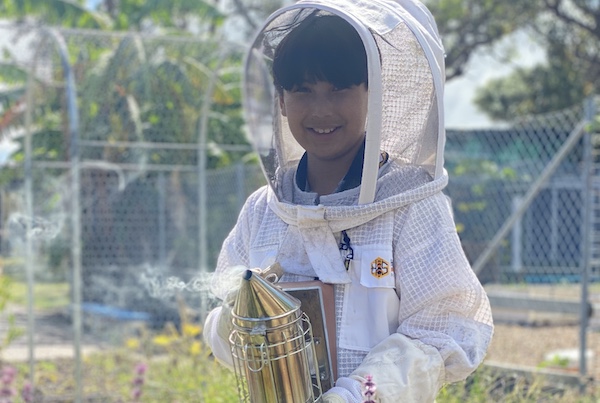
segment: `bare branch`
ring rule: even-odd
[[[244,19],[248,25],[253,30],[259,29],[258,28],[258,23],[252,19],[250,11],[243,2],[242,0],[233,0],[235,6],[238,11],[238,12]]]
[[[544,5],[545,3],[547,9],[553,13],[556,17],[563,21],[567,23],[578,27],[592,34],[597,36],[596,27],[590,26],[585,24],[581,21],[564,12],[561,6],[563,4],[561,0],[556,1],[550,0],[544,0]]]

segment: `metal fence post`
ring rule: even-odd
[[[245,166],[242,162],[236,163],[235,167],[236,187],[236,199],[237,203],[236,206],[239,212],[241,210],[245,202],[246,196],[245,187],[246,181],[246,177]]]
[[[592,228],[593,207],[592,198],[594,197],[592,167],[593,162],[591,134],[590,130],[586,129],[583,139],[584,147],[582,177],[582,199],[583,203],[582,216],[582,241],[581,268],[581,302],[580,325],[580,335],[579,370],[582,381],[587,374],[587,361],[586,357],[587,343],[587,330],[589,318],[589,280],[590,272]],[[593,121],[596,114],[594,97],[586,99],[584,107],[585,119],[588,123]],[[582,382],[582,388],[585,388],[585,382]]]
[[[202,103],[202,109],[199,123],[198,146],[198,184],[199,212],[198,216],[199,220],[199,266],[201,274],[208,273],[207,205],[207,154],[208,126],[212,102],[213,97],[220,68],[226,56],[226,48],[222,47],[220,51],[213,71],[208,77],[209,81]],[[201,304],[200,315],[202,322],[207,314],[208,300],[208,296],[203,293],[201,297]]]
[[[59,54],[66,84],[66,91],[65,96],[67,105],[69,138],[70,142],[70,184],[72,209],[71,214],[71,252],[73,276],[72,281],[72,314],[74,338],[74,357],[75,365],[74,376],[76,385],[75,390],[75,401],[78,403],[82,402],[83,391],[81,346],[82,332],[82,314],[81,309],[82,297],[81,284],[82,280],[81,241],[80,198],[80,160],[79,137],[79,123],[75,77],[69,60],[68,49],[62,35],[55,30],[48,30],[49,35],[56,44]]]
[[[515,224],[512,229],[512,240],[511,244],[512,254],[511,265],[514,273],[521,273],[523,264],[522,261],[522,233],[521,218],[519,218]],[[512,211],[515,211],[519,206],[521,202],[521,197],[515,196],[512,201]]]
[[[33,337],[35,333],[34,300],[34,276],[33,253],[32,239],[31,235],[32,231],[33,203],[32,162],[32,150],[33,106],[33,95],[34,77],[37,66],[37,57],[44,41],[42,38],[42,43],[37,48],[33,58],[34,62],[31,71],[29,71],[26,90],[25,128],[24,141],[24,176],[26,220],[25,237],[25,250],[27,289],[27,308],[28,350],[29,372],[29,381],[33,390],[35,387],[35,349]]]
[[[166,181],[164,172],[159,172],[157,180],[158,196],[158,251],[160,270],[161,274],[166,272],[166,224],[167,220],[166,193]]]

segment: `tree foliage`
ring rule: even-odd
[[[70,159],[71,134],[69,124],[65,71],[57,46],[59,36],[63,41],[75,82],[81,167],[81,213],[84,283],[99,268],[118,263],[123,266],[160,260],[157,232],[160,212],[165,217],[164,232],[169,235],[166,245],[173,267],[195,267],[197,221],[179,219],[188,215],[197,216],[198,181],[190,174],[198,166],[201,123],[207,117],[207,169],[226,166],[243,157],[249,150],[226,146],[245,144],[240,104],[241,50],[224,41],[220,32],[224,16],[210,1],[164,1],[104,0],[90,10],[84,1],[0,1],[0,10],[14,21],[15,31],[29,31],[29,35],[14,39],[29,38],[31,46],[26,53],[32,55],[36,52],[35,63],[7,49],[0,63],[0,135],[22,132],[27,111],[31,112],[32,143],[34,166],[46,165],[59,166]],[[36,209],[43,209],[64,188],[65,169],[33,169]],[[0,183],[19,183],[23,178],[23,145],[12,156],[13,165],[3,167]],[[159,203],[176,205],[171,211],[156,210]],[[30,103],[25,97],[30,76],[33,97]],[[68,193],[53,207],[58,210],[68,203]]]
[[[493,120],[510,121],[521,116],[539,114],[567,108],[581,102],[584,95],[585,84],[582,76],[577,73],[564,47],[560,46],[549,51],[552,56],[546,65],[538,65],[531,68],[518,68],[508,76],[492,80],[476,91],[475,104]]]
[[[479,91],[477,105],[495,119],[505,119],[515,115],[545,112],[562,107],[598,90],[600,78],[600,6],[597,0],[520,0],[508,2],[501,0],[424,0],[436,19],[446,50],[446,75],[448,80],[461,76],[467,71],[469,62],[477,51],[491,47],[505,36],[522,29],[527,29],[534,34],[537,41],[547,50],[549,63],[529,69],[518,69],[512,76],[490,82],[488,86]],[[83,0],[1,0],[0,13],[5,17],[24,22],[34,22],[69,27],[179,33],[213,33],[227,20],[237,19],[237,25],[250,36],[270,12],[286,3],[282,0],[232,0],[226,3],[228,8],[210,0],[177,0],[171,1],[151,0],[144,2],[136,0],[98,0],[94,2]]]
[[[446,75],[448,80],[458,77],[465,73],[468,63],[475,52],[485,47],[489,47],[505,36],[515,31],[526,24],[536,13],[536,3],[528,0],[522,0],[509,2],[502,0],[429,0],[425,2],[435,17],[442,40],[446,49]]]
[[[544,113],[559,110],[580,103],[585,97],[600,91],[600,2],[592,0],[542,0],[537,3],[538,8],[534,18],[525,25],[534,36],[535,40],[546,50],[546,62],[530,68],[520,68],[508,76],[492,80],[485,86],[479,89],[476,98],[476,104],[493,119],[506,120],[519,116]]]
[[[85,0],[1,0],[0,5],[0,14],[6,19],[12,19],[18,22],[23,22],[52,25],[73,28],[87,28],[117,30],[144,30],[154,26],[179,31],[188,31],[192,28],[192,24],[201,25],[204,21],[211,29],[222,23],[224,16],[212,2],[204,0],[172,0],[168,1],[156,0],[141,1],[137,0],[99,0],[92,2]]]
[[[132,30],[132,34],[111,36],[89,31],[60,34],[65,36],[78,91],[79,117],[82,138],[89,140],[174,142],[197,143],[199,113],[210,81],[216,78],[211,113],[229,137],[225,138],[213,130],[214,136],[227,145],[243,143],[239,89],[241,57],[238,49],[223,57],[221,36],[215,31],[223,23],[224,15],[210,1],[180,0],[168,2],[157,0],[142,2],[135,0],[101,0],[91,9],[85,0],[26,0],[0,0],[0,11],[17,21],[14,27],[38,32],[38,40],[46,40],[35,27],[56,24],[70,28],[99,28],[103,30]],[[45,157],[53,156],[60,161],[67,158],[65,147],[69,142],[67,135],[64,92],[55,90],[65,80],[56,55],[50,55],[46,63],[57,66],[49,78],[44,70],[34,78],[38,85],[34,99],[43,105],[31,105],[33,110],[45,109],[43,113],[34,113],[37,132],[53,130],[53,153],[44,152]],[[24,126],[25,84],[30,67],[18,61],[18,57],[6,51],[0,67],[0,117],[0,132]],[[197,158],[192,151],[181,161],[182,152],[161,150],[145,155],[145,160],[157,163],[177,162],[181,164]],[[132,152],[112,147],[82,156],[97,159],[115,158],[115,162],[132,162]],[[141,31],[153,31],[175,33],[189,37],[189,42],[154,38],[133,33]],[[225,165],[231,161],[231,154],[213,148],[210,166]],[[190,38],[192,31],[205,33],[201,40]],[[34,142],[43,141],[46,137],[36,133]],[[213,76],[212,70],[223,68]],[[216,126],[212,121],[208,129]],[[119,153],[127,157],[119,157],[114,154]],[[49,41],[51,50],[55,44]]]
[[[536,22],[536,27],[540,35],[550,47],[564,49],[567,57],[575,64],[574,68],[583,76],[586,86],[585,91],[589,93],[599,90],[598,85],[600,81],[600,3],[596,0],[543,0],[544,10],[551,15],[547,19],[543,14]],[[552,52],[549,56],[555,56]]]
[[[259,28],[267,16],[284,5],[285,1],[283,0],[231,0],[231,6],[229,12],[229,14],[240,18],[244,23],[246,32],[249,35],[253,35]]]

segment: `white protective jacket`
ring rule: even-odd
[[[455,227],[449,202],[442,192],[447,183],[447,175],[443,168],[443,151],[445,136],[442,105],[444,77],[443,50],[433,18],[422,4],[413,0],[303,0],[273,14],[258,35],[247,58],[245,90],[248,126],[269,184],[252,194],[243,207],[236,225],[224,242],[214,277],[213,292],[223,299],[232,285],[226,281],[231,268],[238,265],[264,269],[277,260],[287,272],[281,281],[297,281],[318,278],[327,283],[335,284],[338,382],[337,392],[348,401],[360,401],[356,394],[340,392],[341,388],[355,388],[351,380],[362,380],[367,375],[373,376],[380,402],[432,402],[443,384],[464,379],[482,362],[493,332],[491,313],[487,296],[464,255]],[[321,197],[298,188],[295,180],[296,168],[303,151],[290,134],[269,75],[268,61],[284,30],[278,28],[316,9],[342,16],[358,30],[367,51],[369,74],[369,106],[362,183],[359,187]],[[220,308],[209,314],[205,327],[205,336],[217,358],[231,364],[229,345],[216,332]],[[339,247],[342,230],[350,237],[354,257],[347,271]],[[389,275],[375,276],[372,270],[379,263],[389,269]],[[380,150],[385,150],[390,158],[384,165],[379,164]]]

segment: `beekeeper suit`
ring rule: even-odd
[[[481,285],[471,269],[459,242],[449,203],[442,191],[449,180],[442,164],[445,135],[443,112],[444,53],[433,17],[421,3],[411,0],[302,0],[273,14],[258,35],[247,57],[245,77],[245,105],[248,128],[269,184],[249,197],[240,214],[237,224],[224,242],[214,277],[213,292],[223,299],[232,286],[225,281],[232,267],[241,266],[263,269],[276,261],[286,270],[282,281],[320,280],[335,285],[338,381],[324,396],[326,402],[361,402],[361,383],[367,375],[372,375],[380,402],[433,402],[442,384],[464,379],[482,362],[493,332],[489,302]],[[291,134],[272,80],[270,66],[274,50],[289,26],[316,11],[340,16],[354,27],[363,41],[367,56],[368,76],[368,110],[360,186],[321,196],[298,187],[296,180],[298,163],[304,152]],[[208,315],[204,335],[220,362],[232,364],[231,353],[224,334],[218,331],[222,310],[218,307]],[[350,240],[353,254],[350,264],[346,266],[348,250],[339,248],[346,237]]]

